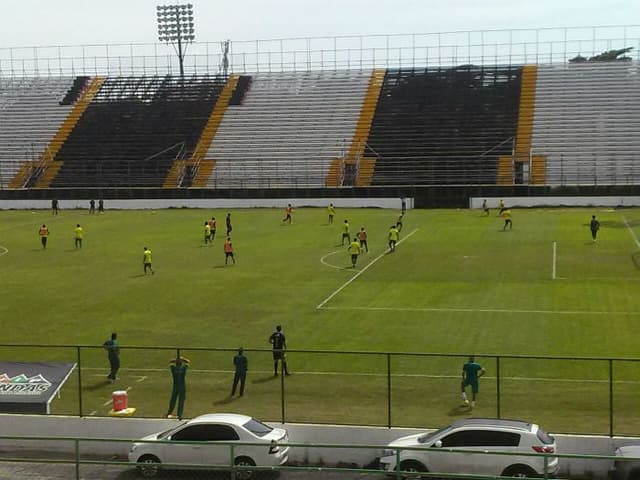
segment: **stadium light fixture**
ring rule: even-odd
[[[184,77],[184,68],[183,64],[187,45],[195,40],[193,8],[193,4],[187,4],[157,5],[156,10],[158,29],[158,39],[160,42],[171,43],[174,47],[179,58],[180,74],[181,78]]]

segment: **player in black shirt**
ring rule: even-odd
[[[274,376],[278,376],[278,362],[282,360],[282,369],[285,376],[289,376],[286,359],[286,340],[285,336],[282,332],[282,327],[279,325],[276,326],[276,331],[272,333],[268,340],[272,344],[273,348],[274,372]]]
[[[592,218],[590,222],[590,228],[593,242],[595,242],[596,241],[597,233],[600,227],[599,221],[597,220],[595,215],[592,215]]]

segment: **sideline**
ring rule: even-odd
[[[591,311],[569,310],[565,311],[561,310],[540,310],[508,309],[476,308],[454,307],[449,308],[445,307],[441,308],[427,307],[321,307],[326,310],[353,310],[376,311],[396,311],[419,312],[446,312],[481,313],[498,313],[521,314],[580,315],[609,315],[632,316],[640,316],[640,311],[635,312],[621,311]]]
[[[361,270],[356,273],[353,277],[348,280],[342,285],[332,293],[324,300],[316,306],[316,309],[322,309],[324,305],[356,279],[375,263],[383,257],[388,254],[389,250],[387,249],[377,257],[374,259]],[[402,242],[410,237],[420,229],[415,229],[396,243],[398,245],[402,243]]]
[[[622,215],[623,220],[635,243],[638,248],[640,248],[640,242],[638,238],[633,230],[629,224],[625,215]]]

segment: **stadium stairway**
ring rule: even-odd
[[[74,77],[25,78],[0,78],[0,187],[23,188],[34,171],[42,152],[44,152],[59,126],[70,112],[71,106],[61,105],[60,101],[73,83]]]
[[[640,149],[640,74],[638,61],[617,61],[613,62],[587,62],[578,64],[542,65],[538,67],[532,141],[533,162],[532,177],[541,168],[538,164],[544,164],[546,183],[550,185],[579,184],[601,185],[636,184],[640,182],[640,164],[637,160],[637,153]],[[546,157],[543,162],[541,158],[536,162],[536,157]]]
[[[63,164],[63,159],[56,159],[56,156],[64,143],[103,84],[105,79],[104,77],[96,77],[91,80],[89,84],[73,107],[69,115],[64,121],[49,144],[47,150],[41,155],[42,163],[42,172],[34,184],[34,188],[48,188]]]
[[[214,171],[207,181],[207,187],[242,187],[253,188],[326,186],[330,171],[339,176],[339,159],[345,158],[351,146],[372,74],[371,70],[361,71],[317,71],[256,74],[245,81],[247,90],[240,104],[229,105],[205,158],[216,162]]]
[[[182,180],[181,173],[185,172],[189,172],[188,179],[190,186],[197,187],[204,187],[215,166],[215,160],[211,159],[204,159],[206,153],[219,127],[225,112],[229,105],[238,84],[240,77],[239,75],[231,75],[225,85],[217,99],[196,146],[190,158],[186,160],[178,160],[174,162],[164,183],[163,188],[174,188],[179,187]]]

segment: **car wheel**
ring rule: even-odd
[[[249,480],[255,477],[257,472],[250,470],[240,470],[236,472],[235,478],[238,480]],[[237,457],[234,464],[238,467],[252,467],[256,465],[256,464],[251,458],[247,457]]]
[[[502,476],[520,478],[529,478],[538,476],[534,470],[529,467],[525,465],[512,465],[503,471]]]
[[[138,469],[141,475],[146,478],[150,478],[154,477],[158,474],[160,461],[158,458],[152,455],[144,455],[138,459]]]
[[[417,461],[411,460],[407,460],[400,463],[400,470],[413,473],[424,473],[428,472],[427,468],[421,463]],[[423,478],[419,476],[412,475],[405,478],[418,479]]]

